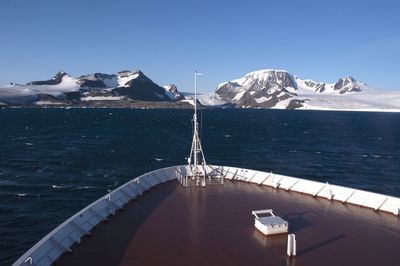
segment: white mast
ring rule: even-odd
[[[200,185],[200,181],[202,186],[205,186],[206,182],[206,163],[204,154],[202,148],[201,143],[198,132],[197,109],[197,76],[203,75],[195,70],[194,77],[195,95],[194,100],[194,104],[193,127],[193,138],[190,155],[188,159],[188,165],[191,172],[190,174],[192,179],[196,179],[196,185]]]

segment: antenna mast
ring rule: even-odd
[[[188,164],[190,171],[190,177],[196,180],[196,184],[197,186],[201,184],[204,187],[206,184],[206,175],[207,177],[206,168],[206,162],[198,132],[199,127],[197,117],[197,76],[203,75],[195,70],[194,77],[194,92],[195,90],[194,104],[193,127],[193,137],[190,155],[188,159]]]
[[[190,154],[189,158],[187,159],[188,165],[187,170],[185,174],[178,173],[177,177],[179,182],[184,186],[193,185],[205,187],[208,178],[208,184],[224,184],[222,170],[213,168],[213,166],[208,166],[206,162],[204,154],[199,136],[199,127],[197,117],[197,77],[203,74],[195,71],[194,76],[194,113],[192,121],[193,123],[193,137]]]

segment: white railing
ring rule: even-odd
[[[139,196],[145,191],[158,184],[172,180],[181,178],[187,175],[187,166],[173,166],[144,174],[128,182],[102,197],[86,207],[68,219],[49,233],[16,261],[12,266],[23,265],[50,265],[58,259],[64,252],[71,252],[71,248],[74,244],[79,243],[82,237],[89,234],[96,225],[103,221],[120,209],[131,200]],[[298,192],[316,197],[320,197],[370,208],[399,215],[400,209],[400,198],[344,187],[308,180],[259,171],[225,166],[209,166],[208,172],[213,170],[219,172],[225,179],[241,181],[263,185],[285,190]]]
[[[226,179],[243,181],[253,183],[260,185],[264,185],[289,191],[292,191],[310,195],[314,197],[318,197],[339,201],[343,203],[348,203],[364,207],[370,208],[376,211],[383,211],[391,213],[398,216],[400,213],[400,198],[361,190],[308,180],[271,173],[240,168],[223,166],[211,166],[214,168],[219,168]]]
[[[186,166],[176,166],[161,169],[142,175],[128,182],[92,203],[68,219],[49,233],[16,261],[12,266],[21,265],[50,265],[65,252],[71,252],[71,248],[75,243],[79,243],[81,238],[86,235],[90,235],[91,229],[101,222],[106,220],[110,216],[120,209],[131,200],[139,196],[145,191],[158,184],[176,179],[181,175],[186,175]]]

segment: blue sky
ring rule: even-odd
[[[20,0],[0,0],[0,85],[12,82],[24,83],[32,80],[47,79],[61,69],[74,76],[96,72],[113,73],[125,69],[139,69],[160,85],[175,83],[181,91],[193,90],[192,74],[196,69],[204,73],[200,81],[200,90],[211,91],[222,81],[238,78],[251,71],[267,68],[285,69],[303,78],[311,78],[317,81],[334,82],[340,77],[350,75],[375,87],[386,89],[400,89],[400,1],[310,1],[306,0],[298,1],[200,1],[164,1],[142,0],[130,1]]]

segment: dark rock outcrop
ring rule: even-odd
[[[146,76],[140,71],[136,71],[137,77],[127,82],[124,87],[119,87],[114,89],[117,95],[123,95],[135,100],[148,101],[172,101],[166,94],[165,89],[156,84],[150,79]]]
[[[77,84],[82,88],[86,87],[87,88],[106,88],[104,81],[108,79],[109,80],[116,79],[116,75],[112,75],[100,73],[93,73],[95,74],[91,74],[80,76],[78,79]]]
[[[307,99],[294,99],[290,101],[287,107],[287,109],[297,109],[303,107],[305,102],[310,100]]]
[[[69,101],[76,102],[80,101],[81,96],[82,96],[80,92],[78,91],[73,91],[69,92],[65,92],[63,93],[65,97],[65,100]]]
[[[325,85],[326,87],[326,84],[321,82],[316,83],[316,82],[310,80],[306,80],[308,81],[305,81],[305,84],[310,87],[313,88],[314,88],[315,92],[317,92],[321,93],[325,91],[326,90]]]
[[[62,98],[47,94],[38,94],[37,96],[36,103],[40,102],[43,103],[43,102],[47,105],[64,105],[69,104],[69,102]]]

